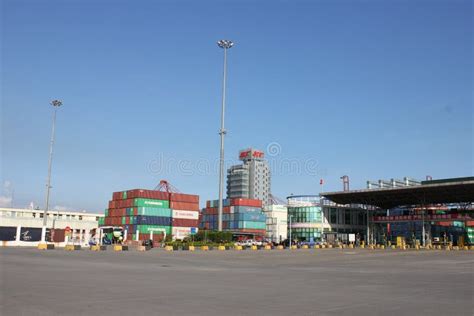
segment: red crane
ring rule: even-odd
[[[180,193],[180,191],[170,183],[166,180],[161,180],[154,190],[170,193]]]

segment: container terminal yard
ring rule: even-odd
[[[243,198],[225,200],[224,212],[223,240],[203,240],[201,236],[212,236],[217,224],[215,219],[216,201],[207,201],[204,208],[199,210],[199,196],[180,193],[165,180],[154,190],[135,189],[113,193],[104,215],[92,216],[86,213],[58,213],[49,215],[54,219],[47,235],[50,241],[44,251],[39,242],[41,227],[40,211],[1,209],[2,231],[3,245],[0,249],[2,272],[2,314],[77,315],[94,313],[117,314],[134,313],[143,314],[184,315],[195,314],[286,315],[296,310],[302,315],[325,314],[436,314],[473,315],[473,283],[474,247],[472,238],[474,178],[465,178],[423,181],[414,185],[386,187],[323,193],[319,196],[289,196],[287,205],[287,242],[269,239],[265,227],[275,228],[274,222],[267,219],[261,201]],[[88,245],[86,240],[100,233],[97,245]],[[6,229],[5,223],[21,223],[14,229]],[[109,245],[101,241],[109,239],[114,241]]]
[[[181,4],[170,1],[118,2],[90,1],[86,6],[72,1],[5,1],[2,19],[3,58],[1,111],[0,199],[0,315],[352,315],[474,315],[474,177],[472,173],[472,4],[467,1],[438,1],[428,6],[420,0],[400,5],[386,1],[314,1],[231,4],[209,1]],[[44,190],[39,184],[46,174]]]

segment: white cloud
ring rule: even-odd
[[[0,196],[0,207],[11,207],[12,203],[12,197],[10,196],[11,197],[4,196]]]

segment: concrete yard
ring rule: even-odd
[[[135,252],[92,252],[88,250],[67,252],[62,249],[43,251],[34,249],[0,248],[0,315],[251,315],[474,315],[474,251],[416,251],[349,249],[246,251],[171,252],[155,249],[145,253]]]

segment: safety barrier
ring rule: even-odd
[[[40,243],[39,243],[37,247],[37,249],[42,250],[51,250],[55,249],[55,245],[54,244]]]

